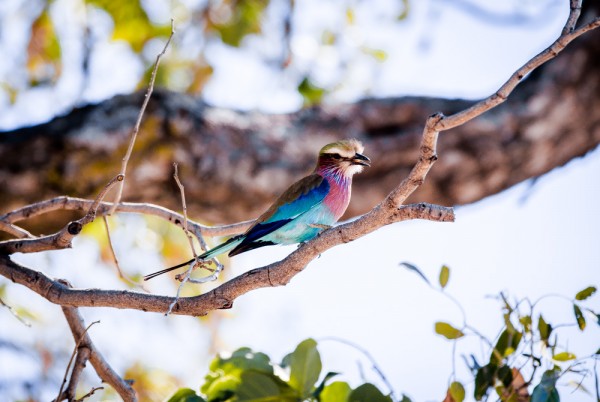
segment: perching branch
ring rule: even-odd
[[[356,221],[338,226],[326,231],[320,236],[301,247],[283,260],[245,273],[223,284],[209,292],[198,296],[181,298],[175,305],[171,313],[176,314],[197,316],[204,315],[213,310],[231,307],[234,299],[245,293],[258,288],[285,285],[313,259],[323,252],[335,245],[351,241],[373,231],[378,227],[397,222],[413,219],[426,219],[439,222],[454,222],[454,213],[452,208],[444,207],[422,203],[403,206],[387,217],[383,222],[367,224]],[[124,309],[133,309],[163,313],[167,312],[174,298],[172,297],[153,295],[121,290],[73,289],[39,272],[16,263],[7,256],[0,256],[0,274],[19,284],[26,286],[51,302],[62,306],[79,307],[110,307]]]

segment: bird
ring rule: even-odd
[[[232,237],[223,243],[186,262],[146,275],[144,281],[190,264],[195,261],[204,261],[227,252],[230,257],[258,248],[271,245],[285,245],[303,243],[317,236],[320,232],[333,226],[345,212],[350,202],[352,181],[353,175],[362,172],[363,168],[371,166],[371,160],[363,154],[364,148],[361,142],[355,139],[345,139],[323,146],[319,152],[316,165],[311,174],[297,181],[281,194],[271,206],[243,234]]]

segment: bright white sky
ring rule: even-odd
[[[304,338],[339,337],[354,342],[370,352],[394,387],[396,394],[406,393],[417,402],[442,399],[452,368],[452,344],[434,333],[433,322],[442,320],[460,325],[460,311],[445,298],[429,289],[417,275],[397,265],[406,260],[418,266],[435,283],[442,263],[452,268],[447,291],[457,298],[466,310],[468,323],[493,338],[502,324],[498,302],[486,297],[504,290],[512,297],[535,299],[546,294],[561,294],[569,297],[589,285],[599,286],[598,271],[600,264],[600,216],[595,205],[600,196],[600,152],[596,151],[543,177],[532,186],[527,182],[473,205],[457,208],[457,223],[410,222],[393,225],[354,242],[328,251],[284,288],[260,290],[239,298],[231,311],[213,313],[223,317],[219,334],[222,351],[249,345],[279,360]],[[559,32],[567,12],[567,1],[557,2],[540,18],[534,1],[525,3],[525,11],[534,21],[529,25],[500,26],[478,21],[460,9],[436,1],[412,2],[410,18],[403,24],[378,23],[380,17],[398,5],[393,0],[381,1],[383,9],[358,4],[358,26],[348,33],[354,42],[387,50],[388,60],[382,65],[352,56],[317,49],[310,33],[340,18],[341,2],[297,2],[299,33],[293,44],[301,59],[318,52],[322,82],[330,81],[337,57],[355,58],[347,74],[352,85],[339,89],[329,101],[353,100],[372,87],[372,94],[383,96],[410,94],[455,97],[482,97],[495,90],[513,70],[551,42]],[[201,383],[209,357],[209,329],[190,318],[105,309],[82,310],[88,323],[99,318],[103,323],[92,328],[92,336],[109,361],[120,371],[139,358],[147,364],[182,376],[193,389]],[[276,111],[294,110],[300,101],[284,78],[259,62],[253,53],[212,46],[209,50],[211,61],[221,66],[205,91],[208,100],[220,106]],[[41,267],[52,276],[67,278],[78,287],[120,287],[110,269],[98,269],[98,251],[91,239],[79,238],[73,250],[14,257],[29,266]],[[36,310],[46,323],[62,323],[29,330],[0,309],[0,339],[22,339],[64,346],[65,356],[71,353],[70,339],[58,308],[33,297],[25,289],[10,285],[10,300]],[[129,91],[141,67],[131,60],[122,45],[104,45],[96,56],[91,87],[85,95],[89,100]],[[145,233],[145,224],[139,217],[122,217],[128,229],[114,234],[123,267],[135,272],[162,265],[157,257],[148,250],[133,247],[132,237]],[[46,119],[62,107],[40,89],[22,97],[13,109],[0,110],[0,126],[7,127]],[[358,360],[362,362],[368,381],[378,381],[368,364],[352,349],[330,342],[320,344],[326,371],[339,371],[355,385],[359,380]],[[561,345],[581,357],[598,349],[599,329],[590,316],[586,333],[564,327]],[[225,274],[234,275],[284,257],[294,248],[270,247],[238,256]],[[34,356],[29,359],[0,348],[0,360],[12,362],[0,369],[0,382],[37,374],[40,368]],[[552,323],[573,323],[572,308],[568,301],[553,297],[540,305],[543,315]],[[456,362],[458,379],[469,382],[461,354],[474,354],[481,362],[482,350],[474,339],[459,341]],[[595,397],[561,388],[563,401],[592,401]],[[150,285],[155,292],[175,294],[168,279],[158,279]],[[74,97],[77,84],[65,84],[57,90]],[[599,295],[590,299],[589,305],[600,311]],[[57,367],[53,375],[61,379],[63,367]],[[110,58],[121,60],[118,72]],[[590,378],[584,384],[591,390],[595,389]],[[11,45],[2,40],[0,51]],[[46,399],[52,398],[56,390],[50,389]],[[468,383],[468,394],[472,396],[472,383]],[[507,6],[501,13],[514,12]]]

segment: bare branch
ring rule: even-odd
[[[34,237],[31,233],[26,230],[19,227],[10,223],[0,220],[0,230],[10,234],[18,238],[32,238]]]
[[[11,254],[19,252],[24,253],[29,253],[52,250],[70,248],[72,240],[80,233],[83,227],[79,221],[72,221],[64,227],[58,232],[54,234],[31,239],[17,239],[0,242],[0,254]]]
[[[66,196],[60,196],[52,199],[43,201],[28,205],[0,216],[0,222],[11,223],[9,224],[58,210],[67,210],[84,211],[89,209],[94,202],[84,199]],[[180,214],[160,206],[148,203],[131,203],[123,202],[118,205],[116,211],[151,215],[159,217],[183,228],[184,217]],[[211,227],[200,224],[191,220],[187,220],[191,230],[198,232],[210,237],[219,236],[227,236],[240,233],[246,230],[255,220],[250,220],[228,225],[216,226]],[[107,202],[100,202],[98,207],[97,214],[102,216],[107,215],[114,204]]]
[[[62,306],[63,312],[68,323],[74,338],[76,341],[81,340],[81,346],[87,348],[90,352],[89,360],[99,377],[105,382],[111,385],[121,397],[125,401],[136,401],[137,399],[135,392],[128,383],[116,374],[116,373],[105,360],[95,347],[86,331],[82,318],[79,312],[76,308]],[[64,288],[69,289],[67,285],[60,283]]]
[[[99,323],[99,321],[94,321],[86,327],[83,333],[76,343],[64,374],[63,380],[60,387],[58,395],[55,401],[58,402],[63,400],[63,388],[66,383],[68,374],[73,361],[77,354],[77,361],[76,366],[73,371],[68,388],[74,388],[78,381],[79,376],[81,372],[85,366],[85,363],[89,357],[90,353],[89,348],[82,348],[83,350],[79,350],[81,344],[83,340],[83,337],[93,325]],[[72,399],[72,395],[67,393],[67,399]],[[73,386],[73,382],[75,383]],[[86,352],[82,351],[85,350]]]
[[[198,296],[176,299],[172,310],[173,314],[203,315],[212,310],[231,307],[236,298],[248,292],[259,288],[285,285],[319,255],[333,246],[352,241],[391,223],[412,219],[426,219],[434,221],[449,222],[454,220],[454,214],[451,208],[422,204],[402,206],[406,199],[422,184],[437,158],[436,147],[439,132],[461,125],[503,102],[525,75],[540,65],[556,56],[569,43],[580,35],[600,25],[598,19],[577,30],[573,31],[582,1],[571,1],[571,12],[563,34],[547,49],[532,59],[514,73],[511,77],[495,94],[463,111],[447,117],[440,113],[428,117],[423,133],[418,160],[408,176],[378,205],[366,214],[354,221],[340,225],[325,231],[299,248],[281,261],[249,271],[221,285],[209,292]],[[170,297],[149,295],[126,291],[109,291],[93,289],[83,290],[71,289],[39,272],[22,266],[12,261],[6,256],[0,256],[0,274],[35,291],[51,302],[65,306],[88,306],[139,309],[144,311],[165,312],[174,299]],[[162,212],[171,221],[177,216],[176,224],[183,226],[186,218],[167,210]],[[99,211],[104,206],[111,209],[126,208],[124,204],[103,204],[99,205]],[[8,213],[1,220],[12,223]],[[152,212],[157,215],[160,207],[152,206]],[[136,212],[142,211],[138,204]]]
[[[578,30],[574,30],[575,25],[580,14],[582,0],[571,0],[571,10],[562,32],[558,39],[547,48],[526,63],[511,75],[507,82],[500,87],[494,94],[478,102],[474,105],[462,111],[450,116],[445,117],[436,124],[434,130],[443,131],[460,126],[489,110],[504,102],[510,94],[525,76],[541,65],[557,56],[572,41],[584,33],[596,28],[600,25],[600,21],[598,18]]]
[[[81,232],[83,226],[93,221],[96,216],[98,207],[103,198],[114,184],[123,180],[124,175],[117,175],[106,185],[96,198],[90,205],[86,215],[80,219],[69,223],[55,234],[31,239],[19,239],[0,242],[0,253],[5,254],[12,254],[17,252],[28,253],[68,248],[70,248],[72,240]]]
[[[259,288],[285,285],[294,276],[303,270],[309,262],[320,254],[333,246],[352,241],[385,225],[411,219],[425,219],[443,222],[450,222],[454,220],[454,214],[452,208],[436,206],[423,203],[396,208],[388,215],[382,214],[369,218],[363,217],[355,221],[338,226],[328,230],[290,254],[287,258],[264,267],[251,270],[223,284],[209,292],[198,296],[181,298],[173,308],[172,313],[176,314],[197,316],[204,315],[213,310],[231,307],[233,300],[243,294]],[[133,309],[163,313],[167,311],[174,298],[127,291],[88,289],[72,289],[48,277],[42,273],[13,262],[9,257],[0,255],[0,274],[19,284],[26,286],[51,302],[62,306],[81,307],[110,307],[124,309]]]
[[[79,382],[81,374],[86,365],[91,353],[88,348],[81,348],[77,353],[75,362],[69,379],[69,383],[65,392],[65,397],[69,400],[73,400],[76,395],[76,388]],[[83,399],[87,396],[85,396],[81,399]],[[91,390],[95,390],[94,388]]]
[[[80,398],[74,401],[77,402],[81,402],[93,395],[96,391],[104,389],[104,387],[93,387],[89,392]]]
[[[132,153],[134,144],[140,129],[142,119],[147,106],[153,91],[157,72],[161,59],[164,55],[172,39],[175,32],[174,25],[174,21],[172,18],[171,23],[171,32],[165,45],[162,51],[157,55],[153,70],[144,101],[138,115],[138,117],[131,136],[128,148],[124,157],[122,160],[120,175],[125,176],[127,165]],[[124,186],[124,179],[120,184],[118,188],[114,203],[109,213],[111,216],[115,212],[118,204],[120,203]]]

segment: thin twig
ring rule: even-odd
[[[0,220],[0,231],[2,231],[14,236],[18,238],[34,238],[34,237],[31,233],[26,230],[19,227],[10,223]]]
[[[172,39],[175,32],[173,19],[171,19],[171,32],[163,49],[157,56],[151,76],[150,82],[148,86],[146,94],[135,125],[131,135],[130,141],[125,155],[122,161],[120,173],[121,175],[125,176],[128,162],[129,162],[137,136],[140,129],[142,119],[153,91],[156,77],[161,58],[163,57]],[[109,213],[110,215],[114,214],[116,210],[116,206],[120,203],[124,186],[124,179],[120,184],[118,188],[114,203]]]
[[[0,298],[0,304],[8,309],[11,314],[23,324],[28,327],[31,327],[31,323],[30,323],[23,318],[9,305],[5,303],[1,297]]]
[[[123,270],[121,268],[114,249],[107,217],[106,215],[102,215],[106,231],[107,239],[113,262],[118,274],[120,279],[124,280],[127,283],[135,287],[139,288],[148,293],[150,292],[144,285],[133,280],[128,276],[124,274]]]
[[[81,402],[93,395],[96,391],[105,389],[103,388],[105,387],[93,387],[89,392],[80,398],[75,400],[74,402]]]
[[[394,390],[391,384],[371,354],[367,350],[360,346],[352,342],[342,338],[336,337],[326,337],[319,340],[320,341],[332,341],[347,345],[363,354],[367,358],[371,364],[372,368],[377,374],[388,389],[390,398],[395,402],[398,401],[394,394]]]
[[[173,176],[180,191],[181,200],[182,206],[183,218],[184,216],[183,225],[183,230],[188,240],[194,259],[198,257],[194,246],[192,234],[188,229],[188,225],[187,208],[185,196],[185,191],[184,187],[179,178],[178,173],[178,164],[173,162],[174,172]]]
[[[54,400],[57,402],[61,401],[62,399],[63,388],[66,383],[68,374],[71,366],[81,344],[83,340],[83,338],[87,333],[90,328],[94,325],[99,323],[101,321],[94,321],[87,326],[77,341],[67,366],[65,372],[59,391],[57,398]]]
[[[93,202],[90,206],[86,215],[81,222],[82,226],[94,220],[97,214],[98,207],[103,200],[106,195],[110,190],[116,183],[123,183],[125,177],[123,174],[119,174],[111,179],[104,187],[97,196]]]
[[[170,305],[165,315],[168,316],[171,312],[173,308],[179,300],[181,290],[185,283],[188,281],[193,270],[196,266],[198,262],[192,236],[187,226],[188,219],[187,216],[187,209],[185,197],[185,191],[184,187],[179,178],[178,173],[178,164],[173,162],[174,172],[173,176],[180,191],[182,206],[182,210],[184,219],[183,224],[183,229],[186,236],[189,242],[190,247],[194,258],[194,262],[190,263],[188,270],[178,286],[177,292],[175,297],[173,301]]]
[[[570,0],[571,6],[571,10],[563,29],[562,34],[551,45],[534,57],[513,73],[510,77],[495,93],[470,107],[453,115],[447,116],[435,125],[435,129],[439,131],[443,131],[460,126],[489,110],[504,102],[525,76],[538,67],[557,56],[568,44],[578,37],[587,32],[600,26],[600,18],[597,18],[584,26],[576,30],[574,28],[580,13],[582,0]]]

